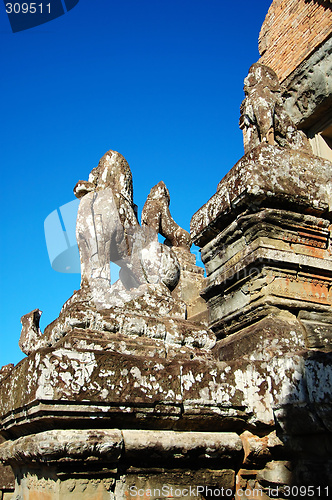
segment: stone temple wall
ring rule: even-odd
[[[244,459],[236,475],[237,493],[234,498],[240,499],[244,488],[247,492],[246,498],[287,498],[290,486],[300,488],[306,492],[309,485],[316,485],[313,498],[319,498],[319,487],[331,485],[331,428],[330,424],[332,387],[331,344],[332,326],[330,284],[331,262],[329,180],[332,164],[309,154],[262,143],[244,156],[220,182],[214,195],[192,218],[191,231],[194,242],[202,248],[202,258],[207,270],[207,285],[203,293],[207,301],[210,315],[210,326],[218,338],[213,351],[219,360],[234,376],[234,386],[236,393],[246,387],[253,412],[240,434],[243,443]],[[274,444],[268,451],[265,447],[271,439]],[[245,412],[248,417],[251,411],[247,405]],[[314,237],[314,226],[318,231]],[[320,175],[326,175],[324,182]],[[251,420],[254,414],[258,420]]]
[[[259,37],[259,49],[261,56],[259,62],[272,68],[276,73],[284,89],[283,96],[285,103],[285,108],[296,126],[302,129],[311,140],[311,146],[314,153],[327,159],[332,159],[332,36],[332,2],[328,0],[273,0],[261,29]]]
[[[273,0],[262,26],[259,37],[259,50],[261,57],[260,62],[272,68],[276,73],[281,83],[331,35],[332,17],[332,5],[330,0]]]
[[[80,201],[76,228],[82,271],[81,287],[65,303],[58,317],[41,333],[38,308],[23,316],[19,345],[26,356],[17,366],[7,365],[0,370],[0,500],[128,500],[176,498],[181,500],[223,498],[234,500],[329,498],[332,491],[332,187],[332,162],[313,154],[306,136],[298,127],[289,102],[274,70],[255,62],[245,80],[245,98],[241,106],[240,126],[244,135],[245,154],[218,184],[216,192],[192,217],[190,234],[177,225],[169,212],[170,194],[162,181],[152,188],[143,209],[141,226],[136,219],[130,167],[121,154],[108,150],[86,181],[79,181],[73,190]],[[200,247],[207,278],[197,266],[190,249],[192,242]],[[120,266],[119,280],[110,286],[110,260]],[[159,244],[158,233],[166,238]]]
[[[12,498],[12,496],[14,489],[14,484],[15,480],[13,472],[10,466],[5,466],[0,463],[0,500],[6,500]],[[0,444],[4,442],[4,440],[0,435]]]
[[[83,272],[81,286],[65,304],[58,318],[41,333],[38,308],[22,317],[21,348],[27,356],[17,366],[9,365],[0,370],[0,458],[9,481],[0,490],[5,500],[106,500],[179,498],[282,499],[301,497],[328,498],[332,489],[332,247],[331,242],[332,198],[331,163],[312,154],[304,135],[296,130],[275,92],[279,85],[274,71],[257,63],[252,66],[245,82],[247,94],[241,109],[247,152],[220,182],[215,193],[191,220],[191,236],[177,225],[169,213],[169,194],[163,182],[153,187],[143,210],[141,227],[134,216],[130,170],[126,160],[117,152],[107,151],[87,181],[79,181],[74,191],[81,199],[77,222],[77,235]],[[195,268],[189,248],[192,241],[200,247],[208,278],[204,279]],[[107,266],[111,257],[121,264],[120,280],[110,286]],[[271,112],[277,117],[274,128],[269,128]],[[165,244],[158,243],[157,232],[165,235]],[[15,489],[11,495],[13,478],[9,466],[15,476]]]

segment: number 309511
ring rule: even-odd
[[[21,13],[25,14],[30,13],[30,14],[39,13],[43,13],[43,9],[44,9],[44,13],[50,13],[51,11],[51,4],[49,3],[45,5],[42,4],[44,3],[21,3],[23,4],[17,3],[6,3],[6,10],[7,14],[11,14],[13,13],[17,14]]]

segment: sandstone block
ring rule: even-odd
[[[267,463],[265,468],[257,473],[257,479],[265,486],[269,485],[272,487],[275,485],[292,485],[292,466],[290,462],[284,461],[273,461],[268,463]]]
[[[308,347],[313,348],[319,349],[323,349],[328,351],[331,349],[332,341],[332,316],[328,312],[324,313],[321,313],[313,311],[309,311],[301,310],[298,316],[300,322],[304,327],[306,331],[306,339]]]
[[[240,435],[242,441],[245,455],[243,462],[244,465],[252,467],[263,463],[271,460],[272,454],[274,449],[279,448],[279,449],[283,446],[283,442],[278,438],[275,431],[263,437],[256,436],[249,431],[246,431]]]
[[[125,453],[127,457],[149,457],[158,460],[162,459],[203,460],[216,459],[224,461],[228,459],[235,460],[241,454],[242,448],[242,441],[236,433],[228,432],[215,433],[209,432],[189,432],[134,430],[123,430]]]
[[[331,164],[327,161],[300,151],[277,147],[262,143],[242,158],[219,183],[216,194],[200,209],[193,216],[191,222],[191,233],[194,243],[201,247],[207,243],[231,222],[241,212],[251,207],[251,212],[256,211],[257,207],[273,205],[284,209],[288,207],[296,207],[296,211],[320,214],[328,214],[331,210],[331,181],[330,174]]]
[[[217,358],[221,361],[229,361],[243,357],[248,360],[252,361],[265,360],[271,359],[275,356],[279,356],[286,352],[301,350],[306,347],[306,338],[300,323],[295,316],[288,312],[281,312],[276,310],[262,319],[257,318],[256,322],[246,327],[244,317],[239,318],[240,325],[238,331],[217,342],[213,350]],[[216,324],[222,326],[222,322]]]
[[[183,470],[159,471],[152,471],[148,473],[130,473],[123,477],[117,483],[115,491],[116,498],[122,499],[131,498],[138,500],[144,496],[156,500],[165,497],[170,498],[175,497],[184,500],[188,500],[194,498],[201,500],[209,496],[222,497],[222,491],[227,491],[227,497],[231,498],[234,492],[235,482],[235,475],[234,470],[230,469],[214,470],[205,469],[195,470],[181,469]]]
[[[13,441],[7,441],[0,445],[0,460],[5,462],[28,463],[32,460],[35,462],[42,462],[46,460],[50,462],[69,461],[77,459],[82,460],[93,460],[94,457],[100,457],[109,462],[116,461],[119,459],[123,445],[123,438],[120,430],[85,430],[77,429],[75,430],[52,430],[21,437]]]

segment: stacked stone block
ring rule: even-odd
[[[332,296],[330,292],[332,273],[330,228],[331,224],[331,163],[304,152],[262,143],[243,157],[219,183],[216,194],[192,217],[191,232],[194,242],[201,247],[202,259],[207,271],[207,286],[201,295],[207,300],[211,326],[218,339],[213,351],[219,361],[229,364],[237,375],[234,388],[246,387],[251,400],[270,401],[270,412],[260,413],[260,420],[251,427],[249,421],[241,437],[245,454],[242,466],[237,472],[237,499],[243,498],[243,489],[247,490],[249,498],[274,498],[287,498],[290,486],[316,486],[313,498],[319,498],[320,487],[330,487],[332,463],[330,459],[332,394],[331,375]]]
[[[207,286],[203,294],[209,305],[211,327],[220,337],[232,333],[259,319],[275,308],[291,310],[303,315],[315,312],[319,318],[329,318],[331,302],[331,282],[330,207],[330,181],[331,163],[299,151],[284,149],[262,143],[239,161],[219,184],[216,194],[192,218],[192,230],[195,243],[202,247],[202,258],[208,273]]]
[[[259,51],[261,55],[260,62],[265,65],[270,66],[277,74],[281,82],[288,76],[324,42],[331,35],[332,17],[332,3],[328,0],[274,0],[270,7],[261,29],[259,37]]]

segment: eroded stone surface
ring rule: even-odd
[[[256,465],[258,469],[261,463],[265,463],[270,460],[276,454],[276,450],[281,450],[283,446],[283,442],[278,437],[275,431],[262,437],[257,436],[246,430],[241,436],[242,441],[245,455],[243,463],[246,467],[250,467],[254,468]]]
[[[226,492],[230,498],[234,491],[235,474],[233,469],[216,470],[206,469],[203,468],[198,470],[173,470],[169,471],[159,470],[151,470],[145,473],[130,473],[122,477],[117,484],[115,491],[116,498],[132,498],[137,500],[144,495],[154,500],[162,498],[168,498],[176,496],[183,499],[188,500],[194,498],[202,500],[215,492],[217,496],[221,495],[221,491]]]
[[[44,347],[51,347],[75,328],[88,328],[131,336],[137,335],[164,340],[166,345],[191,345],[195,347],[210,347],[214,344],[213,333],[202,326],[197,336],[198,327],[175,321],[195,316],[194,321],[199,324],[203,323],[207,326],[206,315],[207,309],[204,301],[199,294],[203,286],[203,270],[194,265],[195,258],[190,252],[191,241],[189,233],[178,226],[171,216],[169,209],[170,195],[163,181],[152,189],[143,208],[142,228],[138,222],[133,201],[132,175],[128,164],[121,154],[109,150],[101,159],[98,166],[92,170],[88,181],[79,181],[74,190],[76,196],[81,199],[78,212],[76,231],[81,260],[81,287],[64,305],[58,318],[46,328],[43,335],[39,328],[39,319],[42,312],[37,309],[22,317],[22,330],[19,345],[26,355]],[[120,266],[119,280],[110,286],[110,261]],[[166,237],[166,244],[158,243],[158,232]]]
[[[6,462],[28,463],[32,460],[42,462],[46,460],[50,462],[58,461],[87,460],[92,461],[97,457],[108,463],[118,462],[121,454],[127,459],[138,459],[146,461],[159,460],[163,462],[167,460],[221,460],[235,463],[241,456],[242,448],[242,441],[236,433],[226,432],[217,433],[209,432],[186,432],[159,430],[155,431],[128,429],[121,430],[115,429],[109,429],[79,430],[55,430],[45,431],[34,435],[21,437],[16,440],[3,443],[0,449],[1,459]]]
[[[159,229],[170,237],[180,230],[185,233],[171,218],[165,198],[161,196],[157,197],[159,205],[168,209],[159,208],[159,217],[162,222],[155,227],[154,199],[148,197],[146,208],[145,226],[141,228],[138,222],[133,199],[132,175],[128,164],[121,154],[109,150],[101,159],[98,166],[91,172],[88,182],[79,181],[74,190],[77,197],[81,198],[77,219],[76,232],[81,261],[81,289],[90,295],[95,305],[100,309],[115,306],[121,306],[142,293],[140,287],[150,282],[156,286],[160,283],[171,289],[175,287],[179,279],[179,267],[176,257],[169,248],[158,243],[157,236]],[[115,286],[110,286],[110,261],[120,266],[119,280]],[[149,214],[151,218],[151,228],[148,224]],[[164,192],[169,195],[165,185]],[[189,245],[190,237],[187,232]]]
[[[329,110],[331,106],[332,84],[332,62],[331,58],[332,46],[332,39],[330,36],[325,42],[304,61],[300,66],[295,69],[284,82],[283,98],[286,109],[296,126],[307,129],[315,124],[316,117],[325,112],[326,118],[329,114]]]
[[[285,209],[296,208],[295,212],[321,215],[330,213],[332,188],[330,175],[332,163],[301,151],[286,149],[262,143],[241,159],[220,182],[216,192],[206,204],[193,215],[191,222],[191,233],[194,243],[201,247],[206,244],[242,212],[253,213],[260,207],[267,207],[272,205],[276,208]]]
[[[7,441],[1,447],[1,460],[14,463],[29,463],[33,458],[33,461],[52,461],[92,460],[96,457],[101,457],[110,462],[116,462],[120,457],[121,451],[123,448],[123,436],[120,430],[115,429],[111,430],[97,430],[58,430],[46,431],[33,435],[21,437],[15,441]]]
[[[10,364],[3,366],[0,370],[0,382],[8,376],[14,367],[14,366],[11,362]]]
[[[242,440],[245,453],[241,468],[237,472],[235,498],[275,498],[278,492],[282,499],[289,485],[329,485],[332,402],[331,369],[331,288],[332,268],[330,235],[331,213],[331,186],[329,177],[332,165],[292,145],[279,142],[279,146],[268,144],[278,141],[272,109],[276,102],[267,88],[271,103],[266,99],[265,108],[258,105],[257,127],[250,139],[252,148],[220,182],[216,193],[191,219],[191,234],[194,242],[201,247],[201,255],[207,271],[206,286],[201,294],[207,301],[211,326],[218,339],[212,350],[218,361],[215,371],[203,372],[200,395],[204,394],[205,401],[215,400],[219,409],[229,401],[232,409],[244,407]],[[195,375],[191,370],[185,405],[195,404],[201,412],[202,404],[197,397]],[[262,144],[254,147],[255,139]]]
[[[15,480],[13,472],[10,466],[4,466],[1,462],[0,464],[0,493],[2,489],[3,490],[10,490],[14,488],[14,484]],[[0,446],[4,443],[4,439],[3,439],[0,434]]]
[[[158,487],[164,491],[169,488],[187,488],[191,480],[191,487],[195,487],[194,476],[197,484],[234,489],[235,472],[230,466],[235,466],[242,456],[242,442],[236,433],[187,432],[127,430],[105,430],[97,429],[92,431],[82,430],[69,430],[47,431],[33,435],[21,437],[15,441],[6,443],[0,447],[1,459],[15,464],[16,469],[20,463],[15,493],[19,497],[24,496],[27,490],[32,494],[46,494],[53,498],[60,493],[60,498],[75,499],[80,492],[82,498],[92,498],[96,495],[102,499],[107,492],[113,492],[117,499],[127,498],[130,491],[133,497],[144,495],[134,494],[138,490],[147,490]],[[120,457],[124,465],[129,461],[134,464],[128,474],[118,475],[110,468],[118,465]],[[94,463],[96,459],[102,462],[105,474],[92,473]],[[80,474],[70,478],[69,468],[77,461],[80,468]],[[197,460],[201,463],[200,470],[194,474],[190,469]],[[218,470],[208,470],[208,463],[219,464]],[[32,469],[23,464],[35,463]],[[140,470],[135,466],[137,460],[140,464]],[[43,464],[46,460],[48,464],[47,471]],[[168,470],[161,469],[168,463]],[[146,494],[157,498],[157,494]],[[227,464],[228,468],[220,469]],[[159,469],[152,464],[158,464]]]
[[[205,263],[208,275],[203,295],[208,302],[211,325],[219,336],[235,332],[267,315],[277,307],[281,307],[296,311],[301,310],[300,316],[308,319],[300,320],[300,324],[306,328],[307,347],[318,346],[328,348],[329,340],[330,309],[332,302],[331,292],[332,266],[329,225],[329,220],[308,215],[299,214],[284,210],[264,208],[253,214],[241,214],[202,249],[202,258]],[[313,322],[319,318],[319,326],[313,327]],[[309,310],[313,314],[311,323]]]
[[[193,238],[201,245],[207,272],[206,280],[189,251],[189,236],[170,218],[168,191],[162,182],[152,189],[144,209],[143,227],[138,226],[132,201],[130,169],[119,153],[107,152],[87,183],[80,183],[75,190],[82,197],[78,228],[84,270],[81,288],[65,303],[59,317],[40,334],[38,309],[23,317],[20,346],[29,355],[16,366],[6,366],[0,371],[1,431],[6,440],[0,446],[0,459],[13,467],[16,476],[15,499],[23,500],[28,492],[34,498],[117,499],[163,496],[151,490],[166,487],[185,489],[194,479],[204,486],[229,489],[228,497],[243,498],[243,488],[265,499],[272,485],[284,494],[287,485],[299,482],[317,484],[319,462],[324,480],[329,477],[332,422],[331,293],[332,270],[330,244],[331,165],[304,152],[269,144],[270,130],[268,113],[260,125],[266,139],[242,159],[220,183],[216,194],[192,219]],[[122,261],[122,280],[109,286],[109,260]],[[319,440],[324,435],[325,446],[313,456],[309,451]],[[203,491],[194,496],[203,498],[220,495]],[[157,240],[158,230],[168,239],[163,246]],[[208,306],[211,329],[207,327],[206,298]],[[181,491],[182,499],[193,495]]]
[[[161,181],[155,186],[151,190],[144,205],[141,218],[142,226],[153,227],[157,234],[158,232],[167,239],[171,246],[185,248],[189,253],[191,245],[191,241],[190,234],[179,226],[172,217],[169,210],[170,196],[165,184]]]
[[[246,96],[241,106],[241,110],[240,127],[243,131],[244,137],[244,148],[246,153],[263,142],[273,145],[276,144],[283,147],[289,147],[310,152],[309,142],[303,132],[297,130],[288,113],[285,111],[281,94],[281,87],[277,75],[271,68],[260,63],[255,63],[250,67],[248,75],[244,81],[244,91]]]

